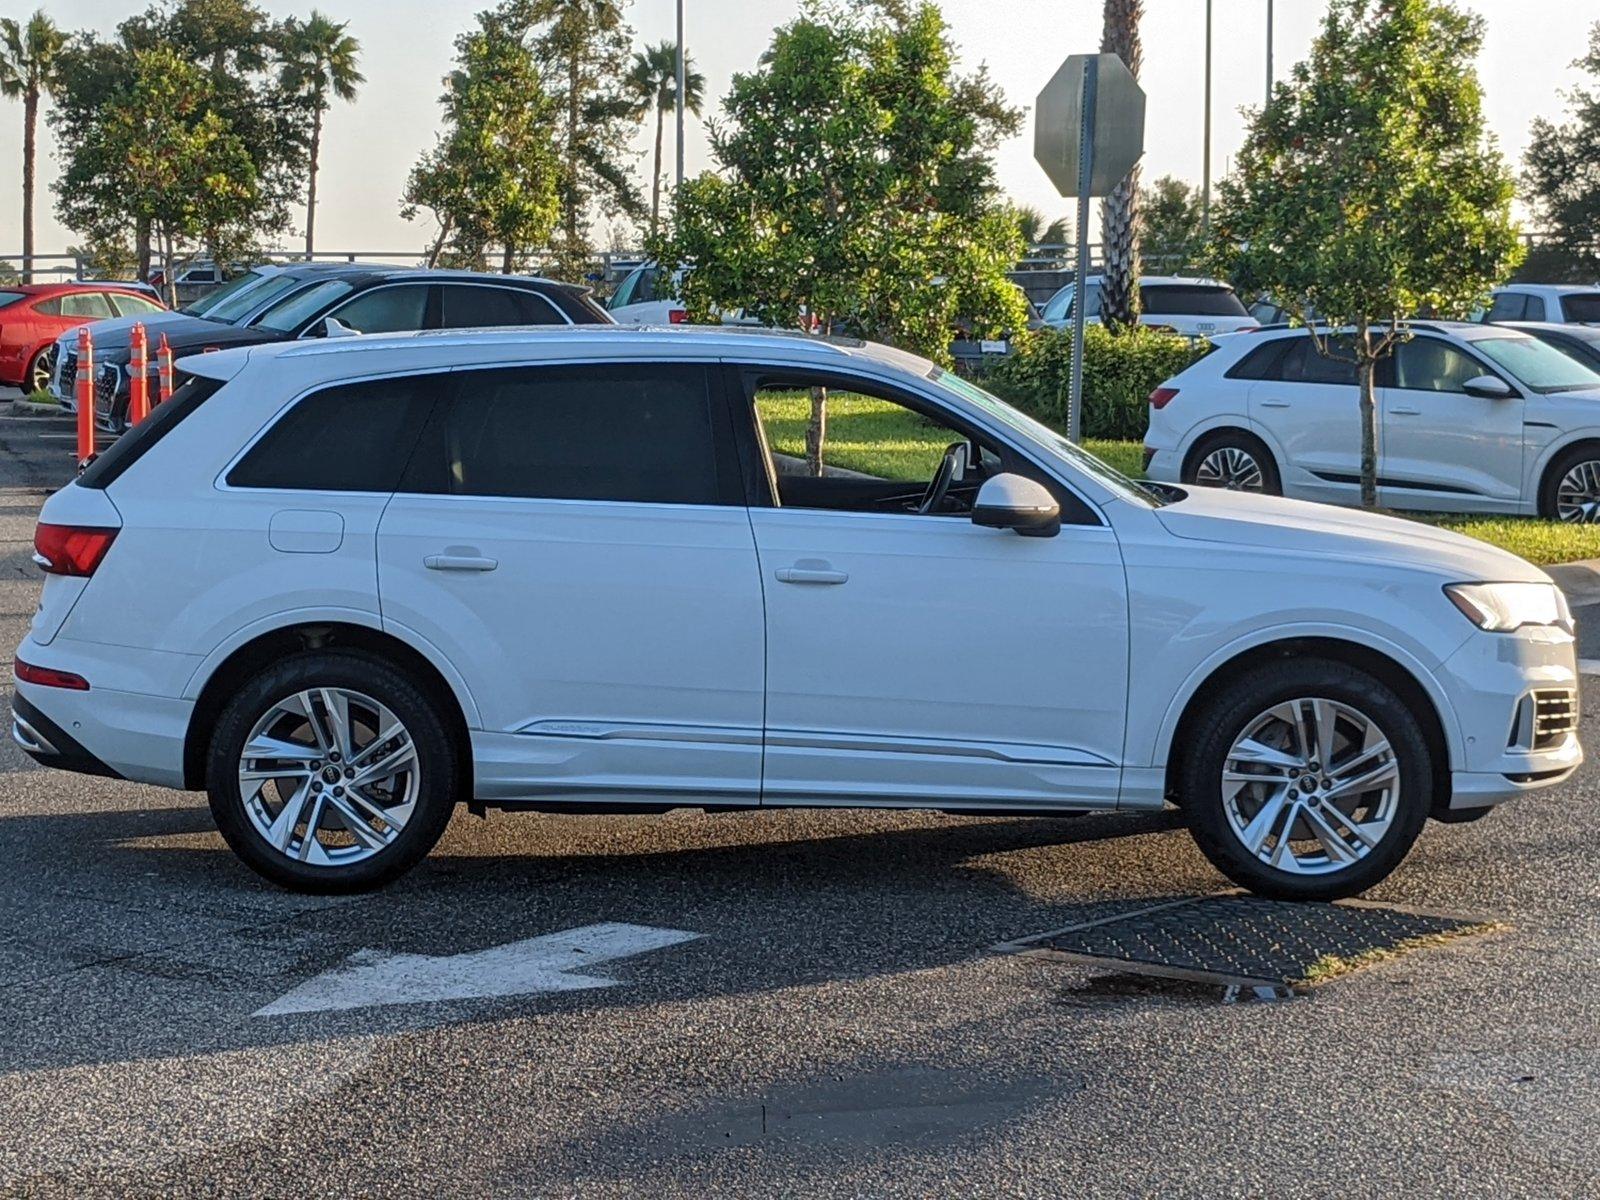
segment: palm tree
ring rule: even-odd
[[[24,282],[32,282],[34,247],[33,203],[35,186],[36,135],[40,98],[55,85],[58,55],[66,38],[42,9],[35,12],[23,27],[15,18],[0,18],[0,93],[9,98],[22,98],[24,108],[23,168],[22,172],[23,194],[22,219],[23,226],[22,277]]]
[[[331,107],[331,96],[350,103],[354,100],[358,87],[366,81],[357,66],[361,49],[358,40],[346,33],[347,23],[335,23],[315,9],[304,23],[292,17],[286,20],[282,50],[281,82],[289,93],[306,99],[312,111],[312,128],[309,148],[306,233],[306,255],[309,260],[314,250],[314,228],[318,163],[324,113]]]
[[[675,42],[664,41],[634,54],[633,64],[627,79],[627,90],[636,102],[635,116],[642,121],[654,110],[656,120],[654,147],[654,171],[652,180],[650,230],[653,236],[658,226],[664,119],[667,112],[675,111],[677,100],[676,72],[677,46]],[[704,77],[692,68],[692,57],[685,57],[685,108],[698,116],[703,102]]]
[[[1039,244],[1052,245],[1070,245],[1074,240],[1074,236],[1071,219],[1067,217],[1058,217],[1043,231],[1039,239]]]
[[[1113,331],[1137,324],[1140,311],[1140,298],[1137,283],[1140,272],[1139,219],[1137,200],[1140,171],[1137,165],[1102,202],[1102,230],[1104,276],[1101,297],[1101,317],[1107,328]],[[1102,52],[1117,53],[1136,80],[1139,75],[1143,56],[1139,30],[1144,0],[1104,0]]]
[[[1015,207],[1014,211],[1019,232],[1026,247],[1030,248],[1040,241],[1040,235],[1045,226],[1044,214],[1038,208],[1023,205]]]

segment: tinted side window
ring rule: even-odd
[[[107,293],[107,298],[119,316],[140,316],[162,311],[161,307],[144,297],[125,293]]]
[[[530,325],[566,324],[565,320],[548,301],[533,293],[517,289],[474,285],[445,285],[443,292],[443,327],[448,328],[471,328]]]
[[[1482,365],[1453,346],[1438,339],[1424,336],[1411,339],[1396,347],[1394,366],[1395,386],[1403,389],[1463,393],[1465,382],[1489,372]]]
[[[404,332],[424,329],[429,286],[427,284],[404,286],[382,286],[358,296],[331,312],[330,316],[360,333]]]
[[[1357,382],[1356,366],[1353,362],[1327,357],[1317,352],[1310,337],[1306,336],[1296,341],[1283,360],[1279,377],[1286,381],[1322,384],[1354,386]]]
[[[1526,305],[1523,319],[1531,321],[1545,321],[1547,317],[1547,308],[1545,300],[1539,296],[1530,295],[1525,297]]]
[[[108,318],[114,315],[105,295],[97,292],[70,293],[62,298],[62,314],[72,316],[79,316],[97,319]]]
[[[664,503],[719,504],[739,488],[737,465],[729,461],[722,426],[713,409],[707,370],[688,364],[613,364],[459,372],[455,399],[433,424],[405,490],[449,491],[459,495]]]
[[[1523,294],[1512,292],[1500,292],[1494,296],[1492,304],[1484,318],[1488,322],[1510,321],[1525,319],[1527,300]]]
[[[61,297],[53,297],[39,302],[32,307],[35,312],[42,315],[59,316],[63,311]]]
[[[1297,344],[1294,338],[1279,338],[1267,341],[1256,347],[1224,373],[1227,378],[1254,380],[1275,379],[1281,377],[1279,369],[1286,352]]]
[[[226,482],[235,487],[336,491],[387,492],[395,491],[434,401],[447,385],[448,375],[439,374],[366,381],[323,389],[296,402],[229,473]]]
[[[1578,323],[1600,322],[1600,293],[1567,295],[1561,298],[1561,305],[1567,321]]]

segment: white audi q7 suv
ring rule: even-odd
[[[426,855],[457,805],[575,809],[870,805],[1007,815],[1180,806],[1201,848],[1228,877],[1267,896],[1329,899],[1366,889],[1397,866],[1429,816],[1452,822],[1566,778],[1580,762],[1572,621],[1561,595],[1534,566],[1475,541],[1410,522],[1256,495],[1133,484],[966,381],[886,347],[759,331],[560,328],[382,336],[245,347],[183,360],[180,392],[45,504],[35,542],[44,593],[15,663],[14,738],[41,763],[207,793],[220,831],[249,866],[285,886],[316,892],[364,889],[391,879]],[[834,440],[808,459],[804,428],[813,388],[826,388]]]

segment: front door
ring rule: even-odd
[[[379,590],[384,625],[430,644],[459,672],[478,712],[472,735],[478,797],[493,800],[754,800],[759,789],[764,671],[761,579],[724,405],[706,368],[690,364],[612,363],[461,371],[449,401],[437,407],[378,531]]]
[[[1445,511],[1513,510],[1521,498],[1524,399],[1513,383],[1513,395],[1502,399],[1467,395],[1463,385],[1475,376],[1504,376],[1453,343],[1422,332],[1395,347],[1392,362],[1384,364],[1381,413],[1383,428],[1380,501],[1385,507]]]
[[[766,596],[767,711],[764,803],[916,803],[976,809],[1115,804],[1119,785],[1127,687],[1128,621],[1124,571],[1115,537],[1088,505],[1066,494],[1068,522],[1054,538],[1031,538],[974,525],[968,513],[981,479],[1001,470],[1026,469],[928,401],[862,382],[776,370],[745,375],[744,391],[760,421],[760,448],[777,503],[751,509]],[[805,451],[812,385],[828,385],[820,475]],[[942,498],[928,494],[946,452],[958,455],[959,468]]]

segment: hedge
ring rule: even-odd
[[[1085,328],[1084,395],[1082,434],[1085,438],[1142,439],[1148,423],[1148,395],[1163,382],[1209,352],[1210,344],[1140,327],[1114,336],[1099,325]],[[986,387],[1017,407],[1057,429],[1066,429],[1072,354],[1071,331],[1047,329],[1019,342],[1011,355],[994,363],[983,379]]]

